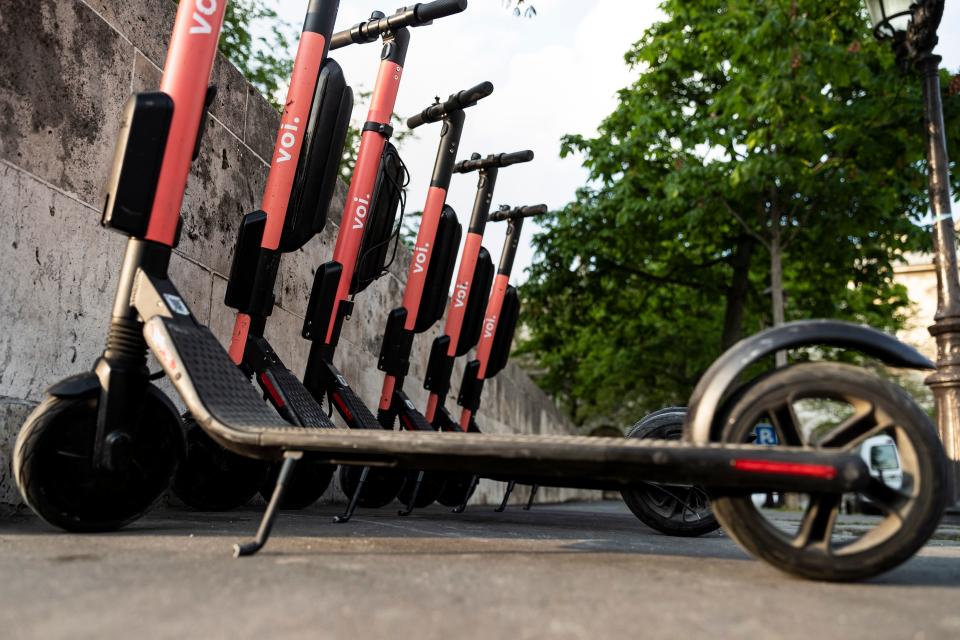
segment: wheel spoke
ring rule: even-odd
[[[783,440],[782,444],[789,446],[803,446],[803,441],[800,430],[800,421],[796,415],[791,401],[788,397],[785,402],[770,410],[769,414],[775,428],[776,428]]]
[[[878,423],[873,404],[868,404],[864,407],[859,409],[852,415],[824,435],[816,445],[822,447],[837,447],[846,448],[873,435],[887,426]]]
[[[831,536],[833,531],[841,497],[839,494],[810,494],[810,501],[801,521],[800,526],[793,542],[795,546],[802,549],[813,546],[822,547],[825,551],[829,551]]]
[[[863,490],[863,494],[870,498],[874,505],[878,507],[884,514],[896,517],[898,520],[903,521],[904,517],[904,511],[912,497],[906,493],[888,486],[879,479],[871,477],[868,487]]]
[[[701,518],[696,509],[678,495],[668,490],[664,487],[655,483],[645,483],[648,487],[653,488],[668,497],[670,504],[670,513],[665,517],[673,518],[679,511],[682,520],[684,517],[684,512],[688,510],[697,515],[698,520]],[[693,487],[686,487],[692,490]]]

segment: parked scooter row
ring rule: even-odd
[[[128,236],[105,349],[91,370],[55,383],[22,428],[15,446],[14,472],[25,501],[47,522],[70,531],[110,531],[142,517],[166,490],[181,459],[176,492],[193,505],[219,508],[242,502],[262,487],[271,496],[255,540],[236,546],[236,555],[250,555],[265,545],[280,507],[309,501],[328,484],[336,464],[353,507],[387,503],[402,493],[409,509],[432,498],[461,506],[479,477],[533,484],[630,491],[656,481],[663,486],[699,486],[710,495],[717,520],[744,548],[785,572],[817,579],[850,580],[873,576],[911,557],[936,528],[943,505],[944,464],[941,444],[924,413],[899,387],[851,366],[818,362],[777,369],[743,383],[745,369],[778,350],[824,344],[860,350],[898,367],[933,368],[926,358],[890,336],[865,327],[826,320],[794,323],[750,337],[723,354],[702,377],[689,401],[682,441],[481,434],[475,419],[484,382],[504,366],[517,315],[517,297],[509,279],[523,219],[544,212],[541,206],[504,209],[488,216],[508,223],[507,243],[486,305],[483,292],[493,267],[479,245],[498,168],[530,158],[524,152],[455,162],[466,110],[491,94],[493,86],[484,82],[430,105],[407,122],[410,127],[440,122],[440,143],[402,300],[387,318],[378,365],[385,378],[375,417],[334,362],[341,331],[354,310],[355,297],[381,274],[393,250],[406,170],[392,144],[390,123],[412,29],[465,10],[467,0],[435,0],[379,15],[335,35],[337,0],[310,0],[260,211],[243,218],[224,303],[238,312],[229,351],[195,318],[167,274],[189,167],[196,156],[225,1],[180,0],[159,92],[135,94],[126,105],[102,223]],[[331,261],[317,268],[301,335],[312,344],[302,384],[283,364],[265,338],[281,256],[306,244],[325,224],[352,101],[351,93],[329,49],[382,40],[381,63]],[[430,401],[421,412],[404,392],[414,339],[442,317],[462,229],[445,195],[454,171],[480,171],[479,189],[446,326],[431,351],[427,379]],[[880,527],[851,544],[833,542],[833,525],[844,493],[862,492],[887,515]],[[903,486],[894,489],[876,480],[855,450],[860,440],[882,432],[892,436],[903,458]],[[760,491],[796,492],[810,496],[798,533],[790,535],[769,524],[750,497]],[[858,411],[815,439],[798,422],[792,403],[823,398],[847,402]],[[443,408],[454,360],[476,341],[477,351],[460,390],[461,417],[456,423]],[[149,349],[188,409],[186,447],[181,420],[171,402],[152,384],[146,356]],[[747,444],[758,422],[773,419],[783,446],[763,447]],[[323,408],[324,401],[337,410],[348,429],[337,428]],[[210,30],[193,29],[194,15],[202,15]]]

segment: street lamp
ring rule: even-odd
[[[938,307],[930,331],[937,341],[937,371],[925,380],[934,394],[938,429],[951,463],[951,485],[948,489],[948,505],[955,505],[960,494],[960,375],[960,280],[957,268],[955,229],[951,208],[948,161],[939,78],[940,56],[932,54],[938,40],[936,33],[942,16],[945,0],[867,0],[866,4],[874,26],[874,35],[881,40],[891,40],[899,65],[906,71],[913,67],[921,77],[923,95],[928,168],[928,188],[933,224],[934,261],[937,278]]]

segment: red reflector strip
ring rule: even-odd
[[[837,470],[834,466],[828,465],[784,462],[765,460],[734,459],[731,464],[735,469],[748,472],[811,477],[833,480],[837,475]]]
[[[285,406],[282,396],[278,392],[269,379],[265,372],[258,377],[273,402],[277,408],[281,408]]]
[[[346,422],[351,423],[354,421],[354,417],[351,411],[347,407],[339,393],[331,393],[330,395]]]

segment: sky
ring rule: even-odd
[[[623,54],[660,15],[657,0],[532,0],[538,14],[532,18],[515,17],[502,0],[471,0],[465,13],[435,21],[432,25],[411,30],[411,41],[395,110],[404,119],[420,111],[434,100],[486,80],[494,84],[493,94],[468,110],[460,148],[462,159],[477,151],[482,155],[532,149],[536,160],[500,170],[493,201],[494,206],[544,203],[554,210],[573,200],[577,188],[587,183],[588,175],[577,155],[560,159],[560,138],[566,134],[593,135],[603,118],[616,108],[616,92],[630,83],[634,76],[623,61]],[[422,210],[439,139],[439,124],[419,128],[416,138],[405,140],[399,150],[411,173],[407,210]],[[380,44],[353,45],[331,53],[343,68],[350,86],[371,90],[379,63]],[[939,32],[944,66],[955,71],[960,69],[960,3],[948,1]],[[336,30],[344,29],[365,20],[374,9],[389,14],[397,7],[379,0],[341,0]],[[447,199],[464,225],[468,222],[476,189],[476,174],[454,175]],[[514,270],[514,281],[522,282],[534,256],[530,241],[538,225],[526,223]],[[306,0],[269,0],[284,20],[299,27],[302,23]],[[502,247],[504,224],[488,225],[484,242],[497,262]],[[355,105],[354,120],[361,123],[366,117],[366,105]]]

